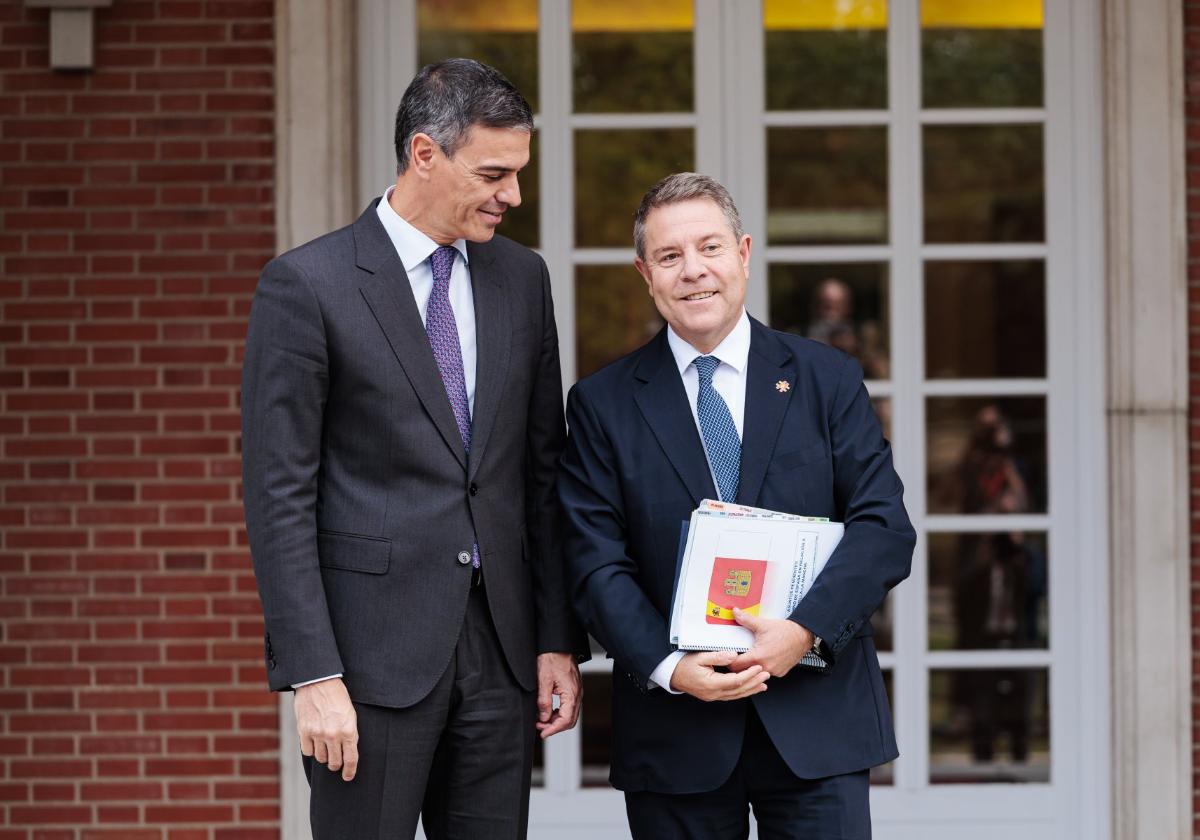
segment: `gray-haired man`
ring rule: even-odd
[[[523,97],[494,69],[463,58],[426,66],[403,96],[396,118],[398,181],[353,224],[274,259],[263,272],[253,305],[243,380],[243,434],[246,519],[266,624],[266,660],[272,689],[294,688],[300,742],[311,786],[313,834],[316,840],[413,836],[419,814],[430,837],[524,837],[535,731],[545,737],[575,725],[582,690],[572,651],[586,652],[586,641],[569,617],[552,505],[555,464],[564,440],[557,341],[547,270],[538,255],[494,233],[505,212],[521,202],[516,174],[528,163],[532,115]]]

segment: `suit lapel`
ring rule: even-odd
[[[441,436],[462,467],[466,470],[466,458],[461,437],[416,304],[407,275],[396,251],[378,219],[373,203],[354,225],[357,264],[365,273],[360,275],[360,290],[417,395]]]
[[[717,499],[717,494],[681,378],[668,344],[665,327],[646,348],[634,376],[644,383],[634,399],[661,447],[686,487],[697,507],[703,498]]]
[[[505,388],[511,348],[511,325],[508,304],[508,296],[504,293],[503,274],[486,248],[471,242],[467,244],[476,318],[477,360],[471,446],[468,474],[470,478],[475,475],[481,463],[489,437],[496,420],[499,404]]]
[[[745,406],[740,477],[737,498],[738,504],[755,505],[780,431],[783,419],[796,388],[796,371],[789,363],[791,352],[760,323],[751,318],[752,333],[746,383]],[[779,383],[787,383],[781,391]]]

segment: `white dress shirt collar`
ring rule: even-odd
[[[703,354],[682,338],[668,324],[667,331],[667,340],[681,376],[697,356],[707,355],[716,357],[721,363],[729,365],[741,376],[744,372],[747,364],[751,341],[751,327],[747,313],[743,308],[740,318],[734,328],[711,353]]]
[[[386,190],[377,206],[377,214],[396,250],[406,271],[411,273],[413,269],[425,262],[440,245],[397,214],[389,200],[395,186],[393,185]],[[468,258],[465,239],[459,238],[452,244],[460,254],[465,264]]]

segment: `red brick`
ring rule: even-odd
[[[10,817],[15,824],[38,825],[56,824],[63,825],[79,825],[90,821],[92,812],[90,807],[59,804],[52,806],[34,806],[14,805],[9,809]]]
[[[53,622],[40,621],[36,622],[10,622],[7,626],[7,637],[10,641],[53,640],[72,640],[89,639],[91,635],[89,624],[76,622]],[[65,605],[70,610],[69,603]]]
[[[86,669],[56,667],[48,668],[14,668],[9,672],[9,684],[15,687],[48,686],[85,686],[91,683],[91,673]]]
[[[80,788],[80,798],[85,801],[97,801],[132,800],[136,801],[151,800],[158,800],[162,798],[162,784],[157,782],[116,782],[114,783],[83,783]]]
[[[23,783],[9,783],[0,783],[0,802],[8,803],[15,802],[27,802],[30,798],[30,785]]]
[[[147,731],[162,731],[171,732],[195,730],[204,731],[209,733],[219,730],[227,731],[233,729],[233,719],[231,714],[227,712],[192,712],[145,713],[144,726]]]
[[[277,799],[279,795],[279,787],[278,783],[257,781],[249,782],[242,781],[236,782],[227,782],[217,781],[214,786],[216,799]]]
[[[220,758],[146,758],[146,773],[152,776],[203,776],[230,775],[234,768],[233,758],[224,757]]]
[[[204,684],[221,685],[231,683],[232,671],[228,666],[214,666],[204,667],[189,665],[190,666],[148,667],[144,669],[143,678],[147,685],[166,684]],[[241,703],[224,703],[215,704],[224,707],[241,708]],[[258,705],[257,703],[245,703],[249,706]]]
[[[141,709],[156,709],[161,707],[162,703],[160,693],[154,690],[142,690],[138,691],[81,691],[79,697],[81,710],[104,709],[126,710]]]
[[[162,740],[160,736],[154,735],[134,735],[110,736],[81,736],[80,741],[80,754],[85,755],[120,755],[124,754],[145,755],[156,755],[162,753]]]
[[[26,760],[13,759],[10,763],[10,774],[12,778],[90,778],[92,774],[92,762],[87,759],[48,759],[39,758]]]
[[[154,662],[159,661],[161,655],[158,645],[120,645],[106,644],[98,646],[81,646],[78,651],[79,661],[83,663],[111,663]]]

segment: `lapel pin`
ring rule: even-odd
[[[779,380],[775,385],[776,390],[780,393],[785,393],[789,391],[790,385],[788,381],[784,380]]]

